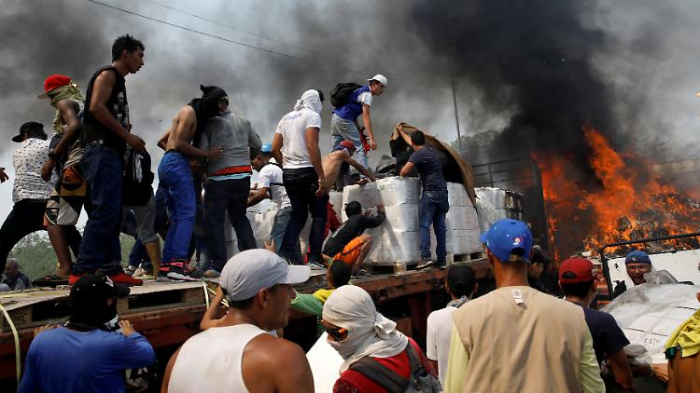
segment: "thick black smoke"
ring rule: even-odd
[[[512,114],[508,125],[492,144],[490,160],[531,156],[532,152],[560,151],[573,153],[581,169],[585,169],[585,147],[582,130],[583,124],[590,124],[609,136],[616,130],[615,122],[611,113],[611,97],[605,82],[593,63],[594,56],[602,50],[606,43],[606,33],[583,23],[583,15],[592,11],[593,3],[569,0],[546,1],[473,0],[439,6],[434,2],[417,4],[413,12],[414,22],[420,25],[419,34],[436,53],[450,59],[452,71],[456,78],[467,79],[480,90],[487,108],[497,111],[508,111]]]

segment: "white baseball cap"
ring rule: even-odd
[[[370,81],[368,82],[375,81],[382,83],[385,86],[387,86],[388,82],[387,78],[381,74],[376,74],[375,76],[367,80]]]
[[[262,289],[266,289],[278,284],[296,284],[306,282],[310,276],[310,268],[306,266],[291,266],[283,259],[276,254],[264,249],[250,249],[237,254],[228,260],[220,276],[220,284],[230,301],[240,301],[254,297]]]

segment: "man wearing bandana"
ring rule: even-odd
[[[129,321],[121,319],[116,326],[109,322],[117,318],[117,298],[126,298],[130,292],[128,287],[114,283],[107,277],[99,275],[84,275],[71,288],[70,297],[71,313],[68,321],[64,326],[56,328],[44,327],[32,342],[27,355],[24,374],[18,392],[125,392],[124,373],[126,369],[146,367],[154,363],[156,359],[154,349],[144,336],[136,332]]]
[[[218,160],[222,155],[224,150],[220,147],[203,150],[192,145],[192,141],[203,129],[207,120],[228,111],[228,98],[224,90],[215,86],[199,86],[203,93],[201,99],[194,99],[182,108],[174,118],[168,134],[165,154],[158,168],[160,183],[159,187],[166,192],[170,225],[165,239],[162,257],[162,263],[158,273],[158,280],[193,281],[198,280],[186,274],[184,269],[187,258],[195,219],[196,199],[190,167],[190,159]]]
[[[378,313],[370,296],[364,289],[349,284],[335,290],[323,305],[322,324],[328,335],[328,343],[340,354],[344,361],[340,369],[340,376],[333,389],[333,393],[377,393],[393,391],[404,391],[409,384],[414,382],[416,366],[422,367],[421,377],[422,381],[421,386],[427,392],[439,392],[439,383],[435,377],[434,371],[420,348],[414,340],[407,337],[396,329],[396,323]],[[393,390],[391,385],[386,385],[390,381],[401,384]]]
[[[255,235],[246,214],[246,210],[252,172],[251,161],[251,151],[255,154],[262,148],[262,142],[247,119],[227,109],[220,115],[207,120],[199,142],[199,148],[206,151],[211,146],[219,146],[224,152],[218,159],[210,159],[207,165],[207,182],[205,188],[205,215],[207,223],[211,268],[204,274],[208,277],[218,277],[228,259],[225,247],[224,226],[226,211],[236,234],[239,251],[256,248]]]
[[[46,207],[44,222],[59,263],[58,271],[37,281],[37,285],[56,285],[67,284],[72,262],[70,251],[77,257],[80,248],[81,236],[75,227],[85,200],[87,185],[80,169],[80,163],[84,150],[79,138],[82,126],[85,100],[78,86],[66,75],[50,75],[44,82],[45,93],[38,96],[39,99],[49,98],[49,103],[56,111],[53,126],[55,133],[48,156],[41,172],[41,176],[45,181],[49,181],[54,170],[60,175],[54,187]]]
[[[295,105],[293,111],[285,115],[279,122],[272,144],[272,155],[283,168],[283,181],[292,206],[292,215],[280,248],[280,256],[295,264],[303,264],[295,250],[298,245],[299,236],[306,222],[308,215],[312,215],[312,223],[309,238],[310,247],[308,261],[321,266],[323,235],[327,219],[328,188],[324,187],[325,177],[320,150],[318,144],[320,130],[322,122],[320,114],[322,109],[323,95],[317,90],[311,89],[304,92]]]

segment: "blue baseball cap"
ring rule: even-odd
[[[267,143],[265,144],[263,144],[260,151],[264,154],[271,154],[272,148],[271,144]]]
[[[517,220],[509,219],[501,219],[493,224],[489,231],[481,235],[480,239],[483,244],[485,244],[489,251],[502,262],[515,261],[522,260],[529,263],[533,245],[533,238],[531,232],[525,223]],[[523,250],[514,254],[515,250]]]
[[[625,258],[625,264],[634,263],[644,263],[652,265],[651,264],[651,260],[648,254],[644,252],[639,250],[635,250],[627,254]]]

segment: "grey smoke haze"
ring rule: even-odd
[[[463,134],[471,134],[492,129],[506,129],[501,146],[569,148],[580,146],[580,126],[585,120],[599,126],[621,146],[647,147],[661,137],[672,155],[680,158],[696,154],[688,148],[696,144],[700,99],[693,96],[700,88],[700,78],[695,72],[700,56],[697,17],[700,6],[693,0],[677,0],[658,4],[652,0],[608,0],[595,2],[474,0],[458,2],[414,1],[353,2],[349,1],[301,2],[218,1],[196,2],[189,0],[168,1],[166,5],[253,33],[249,34],[173,11],[148,1],[104,0],[106,3],[199,31],[286,54],[281,56],[203,36],[81,0],[48,1],[2,1],[0,20],[0,84],[1,126],[0,163],[9,168],[14,146],[8,139],[26,119],[41,120],[49,129],[54,110],[34,97],[43,91],[43,81],[49,74],[62,73],[73,77],[84,89],[94,70],[109,62],[111,42],[117,36],[127,32],[145,41],[146,65],[139,73],[126,77],[134,131],[145,138],[157,164],[161,156],[154,144],[180,106],[199,94],[198,84],[216,84],[229,91],[233,108],[249,118],[263,140],[270,141],[277,123],[304,90],[318,87],[327,94],[338,81],[360,81],[378,72],[390,78],[386,94],[376,99],[372,117],[381,148],[372,161],[388,150],[387,138],[395,124],[404,120],[450,141],[456,138],[450,81],[455,75]],[[322,150],[329,151],[330,104],[325,104]],[[0,198],[9,201],[10,185],[0,186]],[[10,206],[2,204],[0,216],[4,217]]]

